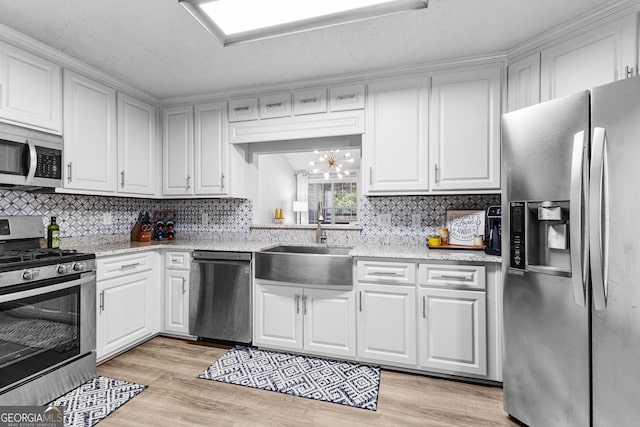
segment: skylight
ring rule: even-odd
[[[279,36],[379,17],[427,7],[428,0],[288,0],[178,0],[199,22],[225,46]]]

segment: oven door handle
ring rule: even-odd
[[[0,296],[0,303],[22,299],[44,294],[72,287],[91,280],[95,280],[95,272],[88,273],[84,273],[81,278],[71,281],[67,281],[47,286],[39,286],[37,285],[31,289],[6,294]]]
[[[29,150],[29,168],[28,173],[26,178],[27,184],[33,183],[34,181],[37,165],[37,151],[34,142],[30,140],[26,140]]]

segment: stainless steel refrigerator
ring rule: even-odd
[[[503,197],[504,357],[504,408],[513,418],[532,426],[627,426],[640,424],[640,77],[635,77],[505,114],[503,118]]]

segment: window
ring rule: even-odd
[[[338,181],[314,180],[310,178],[308,188],[308,207],[309,223],[313,224],[317,223],[318,211],[317,212],[318,202],[322,202],[325,215],[325,223],[336,224],[350,224],[358,221],[358,195],[356,178],[354,177],[347,180],[343,179]]]

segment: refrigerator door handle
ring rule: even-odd
[[[570,251],[574,302],[581,307],[585,307],[585,291],[588,280],[588,252],[589,243],[586,237],[586,227],[587,219],[584,207],[587,203],[587,192],[586,183],[588,179],[587,148],[584,130],[574,134],[573,152],[571,170],[570,205]]]
[[[607,266],[606,258],[608,234],[606,228],[608,206],[608,193],[606,189],[607,184],[606,149],[607,140],[605,128],[595,127],[593,133],[592,155],[590,169],[589,206],[590,256],[591,273],[594,307],[597,312],[606,309],[606,296]]]

